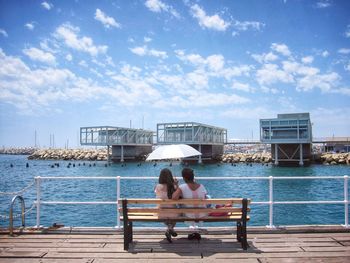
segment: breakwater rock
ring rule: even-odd
[[[317,163],[321,163],[325,165],[332,165],[343,164],[350,165],[350,153],[324,153],[320,154],[314,155],[314,161]]]
[[[228,153],[230,154],[226,154],[222,155],[222,157],[221,161],[225,163],[240,163],[238,162],[246,163],[250,162],[261,163],[268,163],[272,162],[271,154],[269,153]]]
[[[36,151],[28,157],[28,159],[51,160],[77,160],[98,161],[106,161],[107,159],[107,149],[42,149]]]
[[[34,153],[37,149],[36,148],[28,147],[21,148],[17,148],[11,147],[13,148],[0,148],[0,154],[18,155],[30,155]]]

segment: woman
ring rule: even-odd
[[[194,173],[192,169],[190,168],[184,168],[182,171],[182,176],[184,180],[185,184],[181,184],[173,194],[172,199],[178,200],[179,198],[190,199],[205,199],[207,194],[207,190],[205,188],[202,184],[199,184],[194,181]],[[199,218],[203,217],[207,215],[206,213],[186,213],[185,216],[191,218]],[[193,233],[188,236],[189,239],[196,239],[200,240],[201,238],[200,234],[198,233]],[[188,207],[193,207],[193,205],[189,205],[191,206],[185,206]],[[203,206],[204,209],[207,206]],[[194,206],[197,207],[202,207],[200,206]]]
[[[178,186],[178,182],[177,182],[176,178],[175,181],[170,170],[166,168],[165,168],[160,171],[159,181],[154,190],[157,198],[162,199],[171,199],[173,194]],[[176,238],[177,234],[174,230],[175,222],[174,222],[169,221],[164,223],[167,225],[167,230],[165,233],[165,235],[169,243],[172,243],[172,236]],[[160,214],[159,213],[159,217],[165,218],[168,217],[176,216],[177,214],[172,213],[168,212],[164,212]],[[161,207],[166,208],[171,208],[176,206],[166,206],[162,205]]]

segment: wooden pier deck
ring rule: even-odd
[[[242,250],[239,243],[234,240],[234,236],[225,230],[216,228],[202,231],[202,238],[200,242],[187,240],[187,236],[189,232],[185,230],[178,231],[179,235],[171,245],[165,239],[163,231],[151,229],[145,230],[135,230],[133,243],[128,251],[123,251],[123,237],[122,232],[115,230],[105,230],[97,229],[81,230],[70,228],[65,228],[57,230],[48,230],[34,231],[26,230],[12,237],[5,233],[0,233],[0,263],[12,262],[19,263],[91,263],[112,262],[121,263],[150,262],[154,263],[207,262],[271,263],[288,262],[350,262],[350,231],[340,226],[331,228],[313,229],[308,228],[268,230],[262,229],[248,229],[248,240],[250,247],[247,251]]]

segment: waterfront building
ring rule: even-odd
[[[223,128],[212,126],[205,124],[194,122],[179,122],[175,123],[157,123],[157,145],[174,144],[185,144],[189,145],[193,147],[202,153],[202,156],[189,158],[186,158],[186,160],[195,160],[201,163],[207,161],[211,161],[222,155],[224,151],[224,145],[227,141],[227,130]]]
[[[146,155],[152,152],[153,138],[153,133],[155,132],[141,129],[135,129],[119,127],[105,126],[95,126],[91,127],[80,127],[80,144],[88,146],[107,146],[107,152],[108,160],[124,162],[126,160],[137,160],[141,159]],[[112,153],[110,157],[110,147],[112,148]]]
[[[335,152],[339,153],[344,152],[350,152],[350,137],[327,137],[326,136],[324,145],[325,151],[326,152]]]
[[[271,144],[271,150],[272,158],[276,165],[282,164],[283,165],[292,165],[296,163],[300,165],[303,165],[310,162],[311,158],[312,131],[312,127],[309,113],[293,113],[289,114],[278,114],[277,118],[269,119],[260,119],[260,139],[262,143]]]

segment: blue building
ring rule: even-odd
[[[198,161],[198,163],[214,161],[217,157],[222,155],[224,151],[224,145],[227,141],[227,131],[226,129],[209,125],[195,122],[178,122],[174,123],[157,123],[157,145],[172,144],[186,144],[191,146],[201,152],[203,156],[196,157],[186,158],[187,161]]]
[[[262,143],[271,144],[271,154],[275,164],[290,165],[296,164],[303,165],[310,162],[311,158],[312,131],[312,127],[309,113],[293,113],[289,114],[278,114],[277,118],[269,119],[260,119],[260,139]]]

